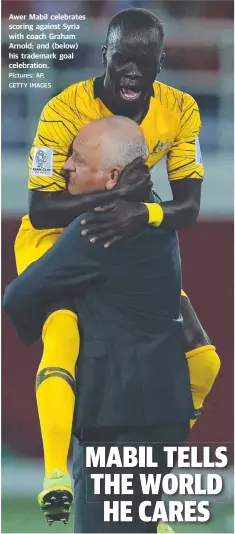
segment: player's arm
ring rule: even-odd
[[[105,193],[99,194],[69,195],[68,191],[49,193],[37,191],[31,191],[29,194],[29,215],[31,223],[36,229],[65,228],[77,217],[86,211],[95,208],[100,203],[112,202],[116,197],[112,194],[109,195]]]
[[[63,170],[64,164],[69,155],[73,141],[79,129],[84,126],[78,111],[75,106],[76,96],[76,85],[67,89],[50,101],[44,108],[41,115],[29,160],[29,215],[32,225],[38,229],[67,227],[76,217],[100,204],[106,204],[122,197],[125,191],[111,191],[82,195],[71,196],[66,189],[66,181]],[[138,168],[138,160],[135,168],[136,174],[135,181],[131,183],[131,189],[138,187],[143,180],[149,180],[149,176],[144,179],[142,166]],[[128,178],[128,173],[133,171],[131,166],[126,172]]]
[[[73,85],[49,101],[42,111],[37,130],[29,158],[29,215],[32,225],[37,229],[57,228],[65,227],[83,212],[96,206],[96,197],[90,194],[86,195],[71,196],[66,189],[66,181],[63,168],[65,162],[69,155],[73,141],[79,129],[84,126],[81,116],[76,108],[76,94],[77,86]],[[112,201],[112,196],[103,195],[97,195],[97,202]]]
[[[201,124],[199,112],[197,104],[191,96],[185,94],[185,100],[180,122],[178,135],[172,147],[167,159],[167,169],[171,187],[173,199],[159,204],[155,203],[142,203],[118,201],[114,212],[108,212],[100,214],[94,214],[87,224],[87,235],[98,241],[101,240],[107,243],[110,243],[123,236],[134,234],[141,228],[148,224],[152,224],[154,226],[172,230],[176,230],[194,223],[198,216],[200,208],[201,188],[203,173],[203,168],[198,137]]]
[[[184,178],[170,183],[173,197],[172,201],[166,201],[159,204],[146,204],[148,211],[148,222],[152,223],[155,227],[161,226],[161,228],[173,230],[177,230],[190,225],[194,223],[198,216],[200,208],[201,190],[201,180],[193,180],[186,178]]]
[[[40,336],[48,308],[61,299],[74,297],[93,283],[101,283],[105,277],[102,266],[103,262],[98,261],[96,252],[86,239],[79,237],[80,222],[77,218],[66,229],[50,250],[36,262],[32,264],[6,288],[3,299],[3,307],[12,323],[15,327],[20,338],[25,344],[30,344]]]
[[[29,191],[29,198],[30,202],[29,209],[29,214],[32,225],[37,229],[56,228],[65,228],[76,218],[83,213],[91,210],[100,205],[115,202],[119,199],[128,197],[129,196],[139,198],[143,190],[150,191],[150,173],[148,167],[143,162],[142,158],[137,158],[122,171],[122,187],[117,190],[104,191],[79,195],[70,195],[68,191],[49,192],[33,191]]]
[[[181,119],[179,127],[179,133],[167,157],[167,170],[173,197],[171,201],[162,202],[160,206],[147,204],[148,212],[148,219],[153,225],[169,229],[176,230],[194,223],[198,217],[200,206],[202,180],[204,172],[200,150],[199,137],[199,133],[201,125],[199,110],[195,100],[189,95],[184,95],[184,103],[182,107]]]

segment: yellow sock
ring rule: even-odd
[[[67,473],[67,458],[70,444],[75,398],[74,392],[75,388],[75,367],[79,352],[80,342],[78,326],[78,320],[76,314],[68,310],[59,310],[50,315],[44,325],[42,337],[44,345],[44,349],[42,359],[38,371],[36,381],[36,396],[44,451],[45,469],[45,476],[48,476],[56,467]]]
[[[186,353],[186,356],[189,369],[190,380],[194,406],[196,412],[200,413],[204,401],[211,389],[219,371],[220,367],[220,360],[213,345],[206,345],[197,348]],[[197,420],[197,419],[193,419],[190,422],[191,429]]]

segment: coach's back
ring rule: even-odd
[[[98,244],[91,246],[82,242],[83,255],[86,248],[90,262],[98,266],[99,274],[96,281],[76,298],[76,307],[79,319],[81,342],[77,378],[77,407],[74,422],[75,433],[79,428],[88,426],[131,425],[153,425],[159,422],[181,421],[189,420],[192,415],[192,404],[187,364],[183,348],[182,325],[180,315],[181,269],[178,239],[176,233],[148,228],[137,237],[123,241],[107,250]]]

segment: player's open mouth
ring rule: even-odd
[[[141,96],[144,90],[144,81],[143,76],[133,76],[133,74],[129,73],[124,73],[126,74],[121,77],[119,84],[119,92],[121,99],[126,101],[127,102],[133,102],[138,100]]]
[[[137,89],[137,88],[125,86],[126,87],[121,86],[120,93],[121,98],[127,101],[133,101],[138,100],[142,92],[142,90]]]

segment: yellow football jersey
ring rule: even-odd
[[[33,189],[50,192],[63,190],[66,185],[63,173],[63,167],[71,148],[74,139],[78,131],[89,122],[112,114],[103,103],[95,94],[95,78],[74,84],[49,101],[42,111],[29,159],[29,189]],[[176,180],[186,178],[203,179],[203,167],[198,139],[201,123],[198,107],[194,99],[189,95],[155,80],[153,87],[153,94],[151,98],[148,112],[140,125],[146,140],[149,150],[149,157],[147,163],[152,169],[163,157],[167,155],[167,168],[169,180]]]

